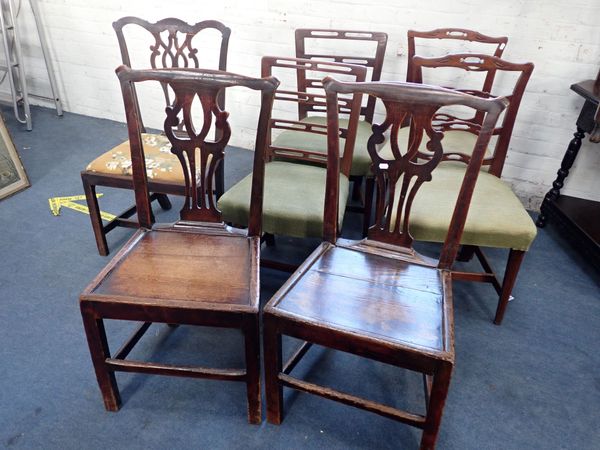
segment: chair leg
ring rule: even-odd
[[[260,424],[262,420],[260,384],[260,336],[258,316],[252,318],[251,323],[245,330],[245,348],[246,370],[246,377],[248,410],[248,422],[254,424]]]
[[[443,410],[448,392],[451,377],[452,367],[451,363],[446,362],[441,364],[437,372],[434,374],[429,402],[427,409],[427,417],[420,445],[420,450],[430,449],[434,449],[438,435],[442,417]]]
[[[264,353],[265,375],[266,400],[267,404],[267,418],[268,422],[277,425],[281,424],[283,417],[283,388],[278,379],[279,374],[282,370],[282,340],[281,336],[271,324],[266,316],[263,325],[263,343]]]
[[[157,195],[156,193],[156,198],[159,204],[163,210],[169,210],[173,207],[167,195],[158,193]]]
[[[263,236],[264,241],[267,247],[271,247],[275,246],[275,236],[272,234],[268,233],[264,233]]]
[[[470,261],[473,257],[475,253],[476,249],[476,246],[466,245],[462,245],[458,254],[456,260],[462,262],[466,262]]]
[[[509,255],[502,286],[502,288],[494,321],[495,325],[500,325],[502,322],[518,273],[526,252],[517,250],[511,249]]]
[[[368,234],[368,230],[370,226],[372,207],[373,198],[375,181],[373,177],[367,177],[365,184],[365,195],[363,217],[363,237],[366,237]]]
[[[360,176],[361,177],[355,176],[357,177],[353,177],[352,198],[352,200],[357,201],[361,200],[361,188],[362,182],[364,177]]]
[[[121,404],[121,400],[114,372],[108,370],[105,363],[106,358],[110,357],[109,349],[103,322],[102,318],[96,318],[94,314],[82,303],[81,308],[82,317],[89,348],[97,379],[102,394],[105,407],[107,411],[118,411]]]
[[[99,254],[106,257],[109,253],[106,237],[100,213],[100,210],[96,193],[95,185],[91,185],[86,178],[82,176],[83,187],[89,211],[90,218],[97,246]]]
[[[223,158],[218,166],[216,170],[215,182],[215,186],[216,196],[217,200],[222,196],[225,190],[224,187],[224,179],[225,167],[224,169],[225,162]]]

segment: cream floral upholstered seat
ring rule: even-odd
[[[142,133],[142,138],[144,149],[147,175],[150,180],[158,180],[168,182],[179,182],[183,183],[183,176],[182,167],[176,156],[171,153],[171,145],[166,136],[157,134]],[[91,162],[86,168],[87,171],[106,174],[132,176],[132,168],[129,141],[127,140],[103,154]]]

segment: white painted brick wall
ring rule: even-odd
[[[225,0],[218,2],[123,0],[38,0],[46,30],[65,109],[71,112],[124,121],[122,102],[114,70],[121,61],[111,22],[123,16],[134,15],[154,21],[171,15],[192,22],[207,19],[218,19],[232,28],[228,70],[255,76],[260,75],[260,59],[262,55],[294,56],[293,31],[300,27],[314,27],[385,31],[390,35],[382,79],[404,81],[406,73],[406,30],[411,29],[425,30],[447,26],[475,29],[485,34],[510,36],[504,58],[516,62],[532,61],[536,67],[523,100],[514,131],[504,173],[505,178],[529,207],[536,208],[553,180],[567,145],[574,131],[574,124],[583,100],[568,89],[573,82],[595,77],[600,65],[600,3],[596,0],[506,0],[492,2],[477,0],[422,0],[418,2],[403,0],[276,0]],[[586,140],[563,192],[600,200],[600,149]],[[48,94],[49,89],[38,43],[34,37],[33,21],[27,0],[23,0],[22,10],[19,18],[29,83],[34,92]],[[257,112],[257,99],[240,91],[229,95],[227,100],[233,127],[232,145],[252,147],[254,136],[252,130]],[[160,113],[146,118],[150,125],[160,126],[162,119]]]

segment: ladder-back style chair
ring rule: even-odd
[[[462,239],[463,248],[459,260],[468,260],[475,254],[485,272],[479,273],[455,271],[454,278],[491,283],[499,296],[494,323],[501,324],[522,261],[537,233],[536,226],[519,199],[501,177],[521,99],[534,67],[532,63],[514,64],[496,57],[480,54],[454,54],[436,58],[424,58],[416,56],[412,59],[414,79],[427,81],[423,74],[423,69],[451,68],[461,71],[470,71],[486,73],[486,80],[490,72],[515,78],[510,94],[506,96],[510,103],[493,133],[496,142],[488,147],[482,166],[483,171],[478,180]],[[470,150],[481,129],[481,123],[444,113],[442,119],[437,113],[434,121],[436,129],[444,132],[445,150],[444,161],[438,171],[438,177],[424,187],[415,200],[411,221],[414,236],[418,241],[443,242],[451,217],[452,205],[460,187],[460,181],[470,159]],[[500,282],[480,247],[507,248],[509,252],[504,278]],[[470,140],[462,139],[459,146],[456,140],[445,140],[457,131],[470,136]],[[493,98],[493,92],[468,89],[468,93],[484,98]],[[411,133],[407,126],[402,133]],[[437,208],[431,209],[433,203]]]
[[[326,177],[328,168],[327,155],[327,124],[285,119],[274,112],[270,122],[265,177],[265,194],[263,212],[263,232],[273,235],[282,235],[302,238],[311,237],[320,237],[322,232]],[[352,81],[365,81],[366,69],[361,66],[293,58],[273,57],[263,57],[262,62],[262,77],[271,76],[275,70],[279,73],[295,76],[298,71],[313,74],[346,76]],[[339,193],[340,211],[338,219],[341,227],[349,189],[349,176],[362,96],[358,94],[340,99],[339,106],[341,113],[348,118],[341,130],[343,151],[340,162],[341,177]],[[219,199],[218,204],[226,221],[239,225],[247,225],[250,201],[251,179],[249,175],[231,188]],[[284,86],[283,81],[275,96],[278,114],[285,114],[281,109],[285,104],[298,103],[324,112],[326,106],[324,92],[299,92]],[[290,130],[303,135],[306,141],[317,140],[321,145],[309,149],[287,139],[285,133]],[[271,134],[275,130],[285,130],[273,139]]]
[[[213,69],[226,70],[228,46],[230,29],[218,21],[208,20],[191,25],[177,18],[169,18],[153,23],[134,17],[124,17],[114,22],[113,26],[117,36],[123,64],[132,67],[130,53],[124,31],[124,27],[130,27],[134,30],[144,30],[150,40],[148,65],[140,68],[199,68],[202,51],[198,46],[202,31],[211,30],[220,35],[218,66]],[[129,219],[137,213],[134,205],[114,219],[103,225],[96,193],[96,186],[105,186],[114,188],[133,189],[132,172],[132,163],[130,155],[129,142],[125,141],[92,161],[81,174],[84,189],[99,255],[107,256],[109,251],[105,234],[119,226],[134,228],[139,227],[139,221]],[[163,134],[147,133],[142,121],[142,137],[145,148],[151,201],[157,200],[163,209],[170,209],[171,205],[166,194],[185,195],[184,179],[178,160],[170,151],[170,142]],[[215,190],[219,196],[224,190],[224,164],[217,169]],[[162,85],[166,106],[172,105],[172,98],[166,85]],[[218,100],[220,108],[224,108],[224,97],[222,93]],[[134,101],[139,108],[137,93],[134,91]]]
[[[338,162],[337,94],[362,93],[377,97],[386,107],[386,117],[381,125],[375,125],[368,146],[377,188],[375,225],[370,228],[368,238],[361,241],[337,240],[337,199],[338,181],[333,170],[328,178],[326,215],[323,236],[325,240],[300,267],[265,306],[263,316],[263,337],[268,421],[278,425],[283,419],[283,386],[303,391],[359,408],[423,429],[421,448],[434,448],[454,363],[454,340],[451,267],[456,256],[471,197],[487,145],[499,115],[507,103],[505,99],[484,99],[442,88],[398,82],[374,83],[345,83],[326,78],[324,82],[328,102],[329,142],[329,162],[333,165]],[[439,107],[459,104],[486,114],[467,169],[461,182],[460,194],[451,207],[453,211],[439,261],[421,256],[413,250],[409,221],[415,196],[436,174],[443,157],[443,134],[435,130],[432,120]],[[424,377],[426,406],[423,413],[410,412],[294,377],[292,371],[313,344],[349,353],[422,373]],[[286,363],[282,363],[282,334],[305,341]],[[410,119],[414,138],[406,146],[397,141],[399,130],[407,115]],[[383,140],[383,133],[390,129],[391,155],[383,155],[375,146]],[[427,152],[423,152],[419,144],[423,140],[428,141]]]
[[[106,409],[114,412],[120,408],[120,397],[114,372],[119,371],[245,382],[247,387],[248,418],[251,423],[260,423],[259,264],[264,171],[264,152],[274,93],[279,82],[274,78],[258,79],[223,72],[198,69],[162,69],[134,70],[121,66],[117,71],[124,99],[131,149],[135,198],[141,227],[83,292],[80,297],[80,307],[91,356]],[[249,225],[247,230],[234,229],[224,223],[214,197],[214,174],[224,158],[224,151],[231,134],[227,113],[218,107],[219,92],[230,87],[244,87],[261,93],[261,103],[256,139]],[[153,81],[168,85],[175,95],[172,106],[167,107],[164,130],[184,174],[186,197],[178,223],[153,225],[149,194],[149,184],[140,117],[135,98],[134,83]],[[219,369],[175,365],[125,359],[152,323],[180,324],[241,329],[244,335],[246,368],[241,369]],[[104,326],[104,319],[112,319],[143,322],[130,339],[116,352],[110,353]],[[191,110],[195,101],[200,102],[204,115],[202,124],[194,123]],[[214,140],[206,140],[212,122],[222,133]]]
[[[361,65],[367,68],[367,77],[372,81],[379,81],[381,77],[388,37],[387,33],[381,32],[345,30],[317,29],[296,29],[295,34],[296,57],[301,58]],[[350,178],[353,183],[353,198],[360,198],[360,187],[364,178],[370,174],[370,160],[366,146],[371,130],[376,102],[376,98],[368,97],[366,105],[361,106],[360,117],[357,128],[357,134],[350,173]],[[325,117],[320,115],[314,115],[315,109],[309,105],[298,103],[298,117],[302,122],[325,124]],[[315,86],[319,87],[322,80],[307,78],[304,71],[299,71],[297,78],[298,92],[309,92]],[[296,139],[295,144],[300,147],[310,144],[310,149],[319,151],[323,147],[321,143],[305,140],[302,135],[289,133],[288,139]],[[340,46],[353,44],[352,48],[347,48],[336,51],[321,47],[336,44]],[[343,127],[347,126],[347,120],[341,118],[339,124]],[[361,43],[365,46],[370,48],[360,48]]]
[[[468,43],[471,48],[467,51],[445,51],[445,54],[452,53],[469,53],[484,54],[501,58],[508,42],[508,37],[496,37],[488,36],[472,30],[455,28],[443,28],[430,31],[421,31],[409,30],[407,34],[408,42],[407,82],[423,83],[421,71],[414,69],[413,57],[426,55],[417,55],[417,43],[426,43],[433,40],[438,41],[462,41]],[[468,129],[456,127],[446,127],[446,131],[453,131],[445,134],[446,148],[458,148],[462,146],[472,149],[475,135]],[[461,91],[480,96],[491,93],[494,86],[496,72],[493,68],[486,71],[483,83],[480,87],[471,86],[467,89]],[[455,116],[443,112],[436,116],[436,123],[446,122],[450,124],[455,120]],[[473,117],[460,119],[461,123],[473,122],[481,126],[482,114],[477,112]],[[440,57],[446,55],[436,55],[432,57]],[[490,50],[483,53],[483,49]]]

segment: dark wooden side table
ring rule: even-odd
[[[583,97],[585,101],[576,124],[577,130],[568,146],[555,180],[552,189],[545,195],[536,224],[540,228],[545,226],[550,219],[558,226],[564,236],[570,240],[586,258],[600,271],[600,202],[588,200],[559,194],[561,189],[577,156],[586,133],[590,133],[590,140],[596,143],[600,142],[600,93],[598,89],[600,74],[598,81],[588,80],[571,85],[571,89]]]

